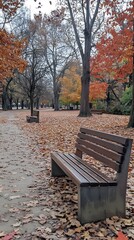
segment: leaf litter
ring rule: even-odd
[[[93,129],[124,136],[125,137],[134,138],[134,130],[126,128],[128,121],[128,117],[126,116],[109,115],[105,114],[99,115],[94,115],[90,118],[78,118],[78,111],[61,111],[57,112],[46,110],[40,110],[41,119],[39,124],[34,123],[30,124],[25,121],[27,113],[26,111],[21,112],[21,111],[15,113],[19,120],[15,122],[24,133],[28,135],[29,143],[29,147],[35,159],[34,163],[37,169],[37,170],[34,174],[34,182],[27,187],[29,188],[28,202],[22,201],[20,209],[13,207],[8,209],[10,213],[15,214],[16,220],[16,225],[14,226],[19,228],[18,236],[14,234],[14,239],[30,239],[34,240],[45,239],[62,239],[60,240],[71,239],[79,240],[86,239],[101,239],[113,240],[120,239],[134,239],[134,234],[133,230],[134,226],[134,220],[133,216],[134,212],[134,202],[133,204],[134,193],[134,143],[132,147],[131,160],[128,176],[127,199],[126,214],[126,218],[119,218],[115,216],[99,222],[81,225],[77,218],[77,210],[78,212],[77,202],[78,196],[76,187],[68,177],[56,179],[51,178],[51,164],[50,153],[54,151],[69,152],[75,152],[75,140],[80,127],[88,127]],[[22,234],[22,228],[28,224],[32,224],[36,227],[29,232]],[[23,211],[23,217],[18,218],[16,214]],[[2,185],[1,192],[3,189]]]

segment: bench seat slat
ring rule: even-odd
[[[89,183],[86,179],[85,177],[81,176],[81,174],[80,174],[67,162],[56,152],[57,153],[53,152],[55,153],[52,153],[51,158],[57,163],[59,167],[61,167],[64,172],[72,178],[76,185],[78,184],[78,185],[82,184],[85,185],[89,185]]]
[[[73,159],[78,161],[79,162],[83,161],[83,163],[82,164],[87,168],[92,171],[92,173],[96,174],[97,175],[103,179],[110,185],[117,185],[117,182],[116,181],[111,179],[97,169],[93,167],[86,162],[84,161],[80,158],[74,154],[69,154]]]
[[[126,146],[128,145],[128,139],[123,137],[117,136],[113,134],[104,133],[99,131],[89,129],[83,128],[82,128],[79,130],[83,133],[84,133],[95,136],[100,137],[100,138],[109,140],[117,143],[122,144]]]
[[[120,164],[116,163],[118,162],[113,161],[107,157],[104,156],[96,152],[91,149],[87,149],[87,148],[77,143],[76,144],[76,148],[85,153],[89,155],[97,160],[101,161],[103,163],[108,166],[117,171],[120,171]]]
[[[116,185],[117,183],[117,182],[109,178],[102,173],[98,170],[96,172],[96,169],[92,167],[86,162],[78,157],[74,154],[63,154],[67,157],[77,165],[83,169],[83,171],[90,175],[93,179],[94,179],[101,185]]]
[[[105,155],[104,156],[109,158],[113,160],[118,162],[122,162],[123,158],[123,155],[117,153],[110,150],[97,145],[92,143],[93,142],[88,142],[84,140],[77,138],[77,143],[84,146],[84,145],[88,148],[92,149],[96,152],[100,153],[101,155]]]
[[[88,169],[86,169],[86,168],[82,161],[81,162],[76,160],[77,159],[72,159],[74,158],[70,155],[72,154],[62,154],[62,155],[60,154],[62,158],[64,158],[71,166],[75,167],[75,169],[87,179],[90,183],[91,184],[102,185],[106,185],[107,183],[107,181],[102,178],[99,176],[98,176],[90,170]]]
[[[63,154],[59,153],[59,154],[62,158],[63,159],[72,167],[82,176],[88,181],[88,185],[97,185],[95,186],[102,184],[106,184],[106,181],[105,181],[101,179],[101,181],[98,180],[100,179],[96,179],[87,172],[89,171],[85,171],[84,172],[82,163],[78,162],[73,163],[75,162],[73,161],[72,161],[71,157],[67,154]],[[83,185],[82,181],[80,185]]]
[[[125,146],[117,144],[116,142],[116,144],[112,142],[109,142],[103,139],[100,139],[96,137],[92,136],[82,133],[78,133],[78,137],[81,139],[83,139],[88,140],[88,141],[96,144],[105,148],[110,149],[118,153],[119,153],[123,154],[126,150]]]
[[[74,178],[79,178],[79,180],[77,179],[76,182],[77,183],[82,186],[95,186],[102,185],[100,186],[112,185],[116,185],[116,182],[112,180],[104,178],[101,175],[101,173],[97,175],[95,172],[95,171],[96,170],[92,171],[92,168],[86,168],[86,164],[84,164],[84,161],[78,161],[77,157],[77,155],[75,159],[74,155],[68,154],[57,153],[53,153],[52,155],[52,159],[57,162],[58,165],[62,167],[63,171],[64,171],[72,178],[73,175],[73,181],[74,179]]]

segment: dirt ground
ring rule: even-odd
[[[50,153],[55,150],[73,152],[75,148],[75,139],[80,127],[84,126],[129,137],[134,139],[134,130],[126,128],[128,120],[127,116],[118,116],[102,114],[103,115],[94,115],[90,118],[78,118],[78,111],[65,111],[55,112],[52,110],[47,109],[40,111],[40,123],[26,123],[26,115],[30,115],[28,110],[16,110],[4,112],[0,111],[0,239],[4,240],[11,239],[31,240],[46,239],[60,240],[71,239],[79,240],[98,239],[104,239],[113,240],[117,238],[118,232],[122,232],[129,239],[133,239],[134,235],[134,170],[134,143],[132,149],[129,173],[127,194],[126,217],[125,219],[114,217],[101,222],[86,224],[82,226],[77,219],[77,190],[75,185],[67,178],[57,180],[51,177],[51,172]]]

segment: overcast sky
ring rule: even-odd
[[[52,1],[46,0],[36,0],[36,2],[33,0],[25,0],[25,6],[29,8],[30,10],[31,8],[31,15],[38,14],[39,10],[43,13],[42,14],[46,13],[48,14],[57,7],[55,7],[56,1],[57,0],[50,0]],[[40,8],[38,8],[39,4],[39,2],[41,3],[42,7]],[[51,2],[52,4],[49,3]]]

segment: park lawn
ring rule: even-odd
[[[134,222],[132,217],[134,213],[134,201],[133,203],[134,195],[134,142],[133,144],[131,154],[131,161],[129,166],[126,211],[127,215],[125,219],[116,217],[99,222],[82,225],[77,221],[77,191],[72,182],[65,179],[55,180],[50,177],[51,168],[50,159],[50,153],[57,150],[65,152],[75,152],[75,140],[80,127],[85,127],[110,133],[115,134],[134,139],[134,129],[126,127],[130,117],[126,116],[105,114],[100,115],[94,114],[88,118],[82,118],[78,117],[79,111],[54,111],[51,109],[44,109],[40,111],[40,123],[26,123],[26,116],[29,114],[29,110],[16,111],[16,122],[31,139],[32,144],[29,145],[33,151],[38,148],[40,153],[43,157],[43,166],[46,166],[45,170],[41,174],[41,180],[42,185],[46,178],[49,178],[49,186],[52,190],[52,194],[50,197],[51,204],[53,210],[57,211],[56,218],[58,222],[57,230],[54,234],[59,234],[60,238],[58,239],[74,239],[78,240],[83,239],[109,239],[113,240],[117,238],[118,232],[119,234],[118,239],[127,239],[122,237],[122,233],[130,239],[133,239],[134,233]],[[60,200],[62,202],[61,206],[57,205]]]

